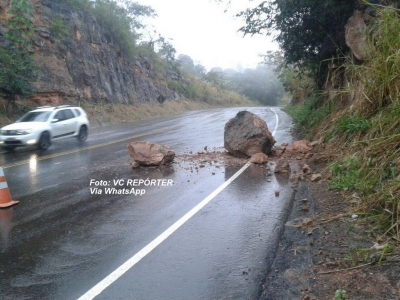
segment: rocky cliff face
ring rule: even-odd
[[[41,105],[52,104],[78,103],[82,101],[132,104],[148,102],[159,103],[172,100],[178,100],[180,96],[166,87],[165,80],[159,80],[160,74],[156,74],[147,58],[126,59],[117,52],[112,39],[107,30],[99,25],[93,15],[81,11],[77,11],[48,0],[30,0],[35,10],[35,23],[36,33],[34,52],[35,60],[41,71],[41,75],[36,83],[37,91],[31,98]],[[5,26],[10,0],[0,0],[0,39],[4,40]],[[180,80],[179,76],[170,70],[160,76],[163,76],[168,80]],[[53,32],[50,27],[56,22],[61,23],[64,29],[62,34]]]

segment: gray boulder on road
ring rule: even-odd
[[[225,126],[224,137],[224,148],[236,157],[249,157],[257,153],[262,153],[269,154],[273,146],[276,142],[268,128],[266,122],[251,112],[245,111],[240,111],[236,116],[228,121]]]

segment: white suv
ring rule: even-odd
[[[0,146],[6,149],[11,150],[18,146],[37,145],[38,148],[44,150],[50,146],[53,139],[68,137],[75,137],[81,142],[85,141],[88,137],[89,123],[88,117],[82,108],[68,105],[54,107],[48,106],[39,107],[34,110],[29,112],[22,117],[15,123],[1,128],[0,142]]]

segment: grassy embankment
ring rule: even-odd
[[[320,139],[324,142],[320,147],[333,159],[326,174],[332,178],[331,188],[342,190],[354,206],[354,210],[370,225],[370,234],[379,241],[391,241],[398,244],[400,240],[400,80],[400,40],[398,36],[400,29],[400,16],[397,10],[386,9],[379,11],[376,21],[368,29],[369,45],[369,58],[361,64],[355,64],[350,57],[339,71],[344,73],[347,79],[346,86],[336,92],[336,96],[327,101],[327,94],[314,92],[299,106],[288,106],[286,111],[291,114],[301,130],[311,139]],[[352,106],[343,109],[343,103],[350,99]]]

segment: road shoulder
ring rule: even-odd
[[[336,191],[329,189],[329,180],[321,180],[317,182],[312,182],[305,176],[298,184],[293,186],[296,192],[292,209],[279,244],[276,257],[264,283],[260,299],[330,299],[400,299],[400,264],[399,249],[381,259],[382,249],[379,244],[374,246],[375,240],[368,235],[368,229],[361,218],[356,218],[352,213],[352,204]],[[309,160],[290,159],[290,164],[300,166],[306,162],[314,172],[322,172],[326,167],[326,163],[318,159],[318,153],[314,153],[314,157]]]

